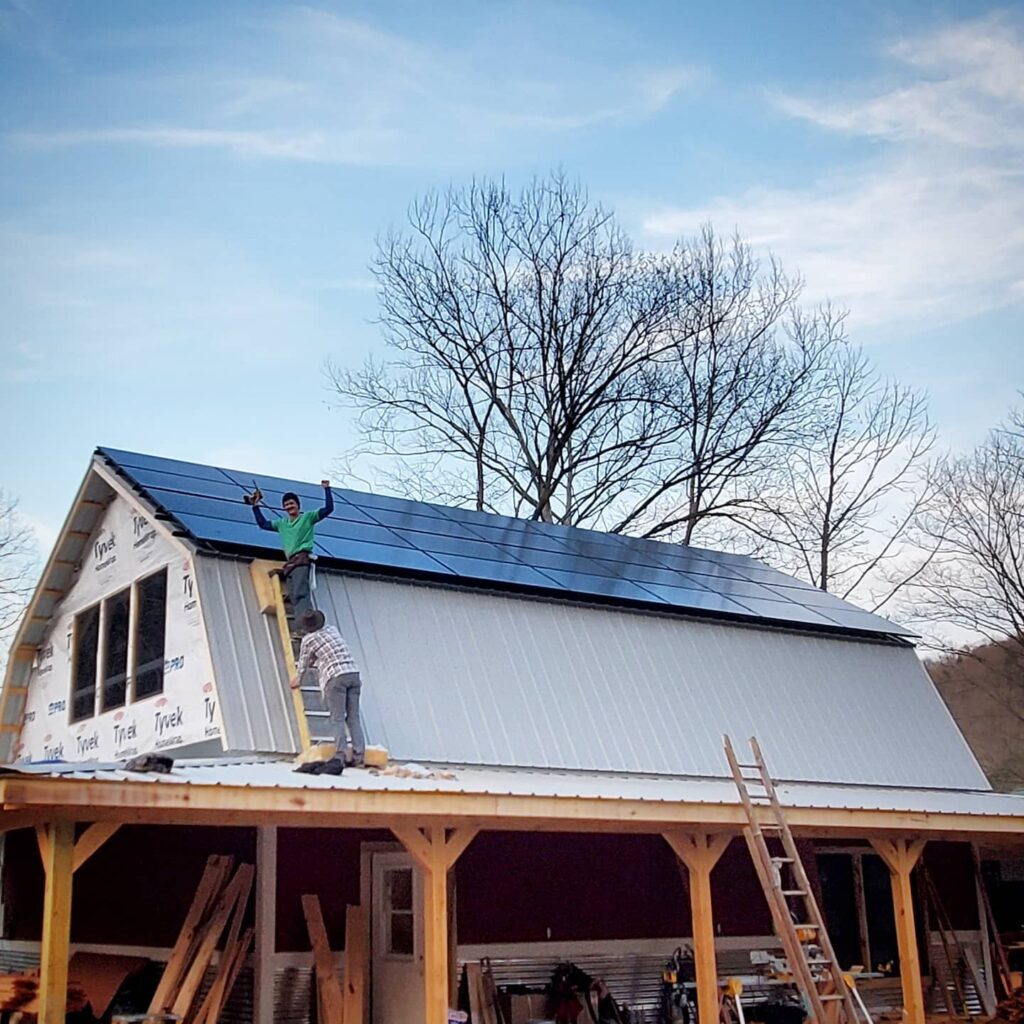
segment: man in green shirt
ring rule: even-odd
[[[316,524],[334,511],[333,495],[328,480],[322,480],[325,497],[324,507],[313,511],[301,512],[299,497],[293,492],[286,492],[281,499],[285,516],[268,521],[260,508],[258,491],[251,503],[257,525],[263,530],[274,530],[279,534],[286,559],[282,569],[282,575],[287,584],[289,597],[296,623],[300,622],[305,614],[312,610],[310,583],[311,556],[314,545]]]

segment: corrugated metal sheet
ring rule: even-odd
[[[603,773],[453,767],[454,778],[408,778],[379,775],[367,770],[349,770],[341,776],[317,776],[295,773],[291,761],[260,759],[208,759],[176,762],[171,774],[142,774],[126,772],[122,766],[87,763],[59,765],[24,765],[0,769],[0,774],[79,779],[85,781],[131,782],[144,784],[303,789],[328,789],[363,792],[467,793],[494,796],[532,796],[721,805],[738,805],[737,791],[731,780],[656,777]],[[1024,818],[1024,796],[991,792],[791,783],[779,784],[780,801],[789,808],[874,810],[929,814],[965,814]]]
[[[383,744],[399,759],[464,764],[720,777],[727,772],[721,738],[726,732],[739,741],[756,734],[777,779],[859,784],[987,790],[988,782],[910,646],[848,639],[346,575],[320,572],[317,602],[346,635],[363,670],[363,714],[370,742]]]
[[[198,555],[195,560],[197,581],[209,637],[217,689],[223,718],[225,749],[240,751],[295,752],[301,747],[275,620],[259,612],[248,563],[231,559],[211,558]]]

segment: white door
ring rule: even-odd
[[[372,1024],[422,1024],[425,1011],[424,992],[422,904],[420,876],[410,856],[402,852],[372,854]]]

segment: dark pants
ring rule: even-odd
[[[292,606],[295,624],[297,628],[305,613],[313,609],[310,585],[310,563],[294,565],[285,578],[288,590],[289,599]]]
[[[351,738],[354,758],[358,761],[362,761],[365,748],[364,738],[359,715],[359,705],[361,690],[361,680],[359,672],[350,672],[332,678],[325,684],[324,695],[331,722],[335,729],[336,741],[336,757],[344,757],[347,742],[346,729]]]

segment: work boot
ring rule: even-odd
[[[293,770],[298,773],[317,775],[324,773],[326,762],[312,761],[300,765]]]
[[[322,769],[320,774],[331,775],[341,775],[344,769],[344,765],[341,759],[336,756],[322,763]]]

